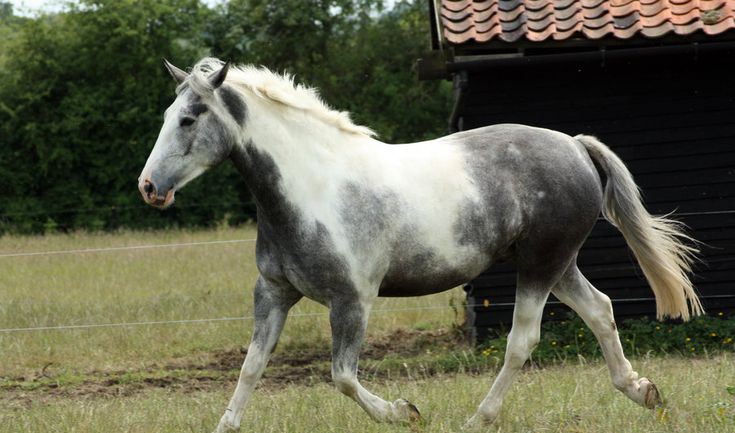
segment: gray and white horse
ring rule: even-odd
[[[338,390],[356,401],[376,421],[409,422],[420,418],[416,407],[402,398],[390,403],[366,390],[357,379],[358,357],[372,303],[377,296],[420,296],[447,290],[474,278],[496,261],[513,260],[518,268],[515,310],[504,363],[488,394],[467,424],[481,426],[496,418],[509,386],[539,341],[542,310],[550,292],[576,311],[585,321],[599,340],[614,386],[636,403],[651,409],[661,401],[654,383],[638,376],[622,352],[609,298],[594,288],[576,266],[577,253],[601,213],[621,230],[655,293],[659,316],[688,318],[703,311],[688,277],[694,251],[674,221],[649,215],[642,205],[637,186],[621,160],[595,138],[512,124],[490,126],[419,143],[390,145],[374,140],[372,130],[353,124],[346,113],[334,111],[321,101],[314,90],[293,83],[292,78],[249,66],[235,67],[207,57],[197,63],[189,74],[165,61],[165,65],[178,84],[177,97],[165,113],[163,127],[138,181],[145,202],[163,209],[173,203],[175,191],[208,169],[230,158],[244,178],[257,205],[258,227],[256,258],[260,276],[254,291],[255,323],[251,341],[235,391],[216,432],[238,430],[247,403],[277,341],[290,308],[304,295],[329,307],[333,342],[332,378]],[[604,190],[595,162],[607,178]]]

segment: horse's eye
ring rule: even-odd
[[[195,122],[196,118],[194,117],[188,116],[184,116],[186,117],[182,117],[180,121],[180,126],[183,127],[189,126],[191,125]]]

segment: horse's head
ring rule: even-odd
[[[229,62],[220,67],[221,63],[213,60],[208,68],[198,69],[189,74],[164,60],[165,65],[169,72],[178,83],[176,100],[165,111],[163,125],[154,147],[138,180],[138,187],[146,203],[161,208],[166,208],[173,203],[175,191],[210,168],[217,165],[229,156],[238,136],[242,119],[233,119],[231,105],[234,92],[232,88],[223,85],[228,72]],[[244,104],[239,97],[241,110],[244,114]],[[218,70],[213,70],[212,66],[216,66]]]

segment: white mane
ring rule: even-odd
[[[257,67],[250,65],[232,65],[229,69],[225,82],[241,91],[248,90],[258,97],[268,101],[274,102],[309,113],[314,117],[343,131],[354,134],[369,136],[374,136],[375,132],[367,127],[354,124],[351,120],[348,112],[334,110],[330,107],[320,98],[316,89],[300,84],[295,84],[293,76],[287,73],[281,74],[273,72],[264,67]],[[195,93],[204,94],[213,90],[206,77],[223,66],[223,62],[215,58],[203,58],[193,66],[190,76],[184,84],[189,85]]]

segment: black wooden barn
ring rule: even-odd
[[[626,162],[642,190],[649,211],[656,214],[670,213],[688,225],[694,237],[704,243],[694,282],[708,312],[735,311],[735,27],[733,2],[709,1],[710,10],[700,10],[698,1],[517,0],[509,1],[430,0],[433,51],[419,61],[421,79],[453,79],[456,102],[450,118],[450,130],[457,131],[498,123],[520,123],[558,130],[573,135],[581,133],[596,135]],[[618,318],[655,314],[654,297],[620,234],[606,221],[600,220],[580,253],[579,265],[593,284],[612,298]],[[481,340],[492,328],[512,322],[515,276],[512,264],[497,265],[467,285],[470,324]],[[565,309],[552,296],[545,317]]]

